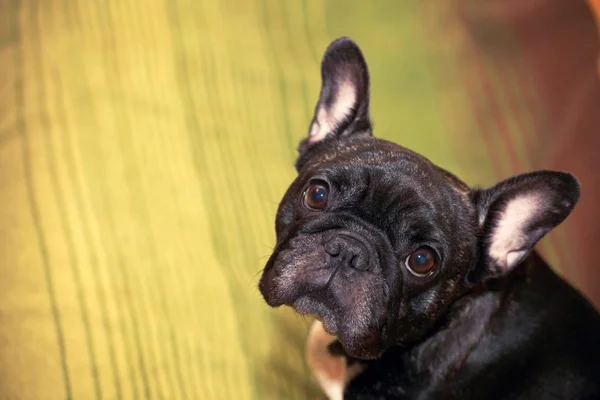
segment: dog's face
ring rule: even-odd
[[[322,86],[308,138],[300,143],[297,164],[298,176],[288,189],[279,207],[276,222],[277,244],[258,285],[269,306],[289,305],[300,313],[313,315],[322,321],[326,330],[337,337],[348,355],[362,359],[375,359],[390,345],[412,343],[427,335],[451,304],[469,288],[489,278],[507,273],[524,259],[539,239],[565,219],[579,199],[579,187],[575,178],[566,173],[542,171],[516,176],[490,188],[473,190],[451,174],[436,166],[422,156],[390,142],[373,137],[369,115],[369,76],[363,55],[354,42],[346,37],[333,42],[326,51],[322,63]]]

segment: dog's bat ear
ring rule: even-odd
[[[478,281],[506,273],[523,261],[539,240],[563,221],[572,211],[580,197],[580,188],[577,180],[572,174],[552,171],[539,171],[515,176],[486,189],[473,190],[471,197],[477,208],[480,228],[483,235],[482,258],[475,269],[469,274],[469,281]]]
[[[321,72],[322,84],[319,99],[316,105],[314,116],[309,129],[308,137],[299,144],[300,153],[307,148],[330,137],[342,137],[357,134],[371,135],[371,124],[369,114],[369,77],[368,68],[364,57],[358,45],[351,38],[343,37],[332,42],[325,51],[321,65]]]

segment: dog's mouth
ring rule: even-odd
[[[368,317],[356,315],[351,316],[346,313],[338,314],[322,301],[315,300],[312,296],[308,295],[299,298],[290,305],[297,312],[301,314],[310,315],[322,322],[324,330],[331,335],[337,337],[344,351],[347,355],[357,359],[367,360],[379,358],[384,350],[384,339],[386,327],[385,313],[381,313],[376,321],[367,322]]]
[[[393,277],[385,276],[382,266],[383,259],[368,239],[346,230],[340,230],[336,232],[327,231],[296,237],[282,250],[273,255],[263,273],[259,286],[260,291],[268,304],[274,307],[285,305],[292,307],[297,313],[312,315],[322,322],[325,330],[330,334],[337,337],[348,355],[358,359],[375,359],[383,352],[390,294],[389,282],[394,282]]]
[[[331,335],[336,336],[338,335],[338,320],[329,308],[322,303],[315,300],[309,295],[299,298],[290,305],[298,314],[309,315],[319,320],[323,323],[324,330]]]

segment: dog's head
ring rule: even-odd
[[[279,207],[276,222],[277,244],[263,272],[258,288],[270,306],[289,305],[299,312],[313,315],[323,322],[325,329],[338,337],[347,354],[360,359],[377,358],[389,345],[410,343],[424,337],[453,301],[473,285],[508,273],[526,257],[539,239],[564,220],[579,200],[579,184],[572,175],[560,172],[541,171],[515,176],[487,189],[471,189],[453,175],[431,163],[428,159],[396,144],[373,137],[369,114],[369,76],[366,63],[360,50],[351,39],[342,38],[333,42],[325,52],[322,63],[322,87],[308,137],[300,143],[297,164],[298,175],[287,191]]]

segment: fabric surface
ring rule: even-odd
[[[473,184],[486,185],[517,172],[546,167],[572,169],[585,175],[583,210],[541,246],[556,268],[591,297],[600,289],[599,272],[592,269],[593,235],[599,234],[598,218],[586,222],[586,214],[600,217],[591,200],[598,177],[597,163],[589,140],[597,140],[598,81],[594,66],[598,45],[588,3],[573,1],[557,17],[535,18],[558,7],[556,1],[520,1],[532,6],[510,15],[516,1],[453,1],[446,4],[408,0],[349,5],[341,0],[280,2],[262,0],[74,1],[7,0],[0,3],[0,399],[306,399],[319,395],[305,365],[303,353],[308,321],[285,309],[268,309],[255,286],[274,241],[273,222],[278,201],[294,176],[295,144],[306,134],[320,84],[319,61],[329,41],[344,34],[353,37],[364,50],[372,75],[372,110],[376,135],[409,146]],[[549,30],[556,32],[553,40],[540,34]]]

